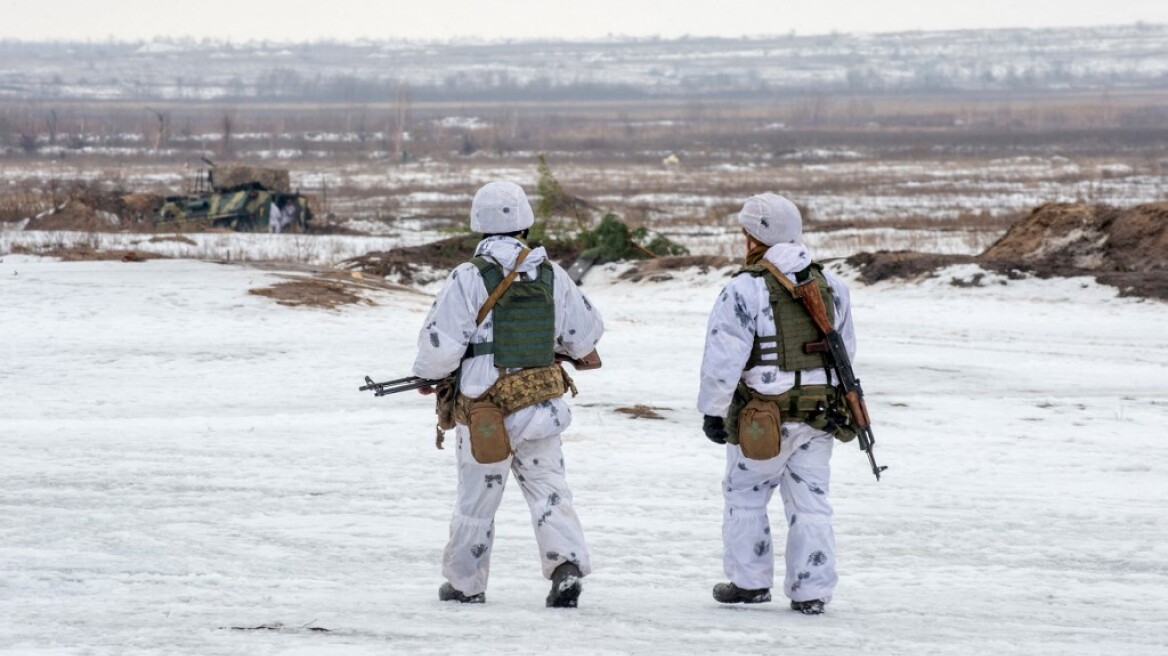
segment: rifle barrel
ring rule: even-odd
[[[365,386],[359,387],[359,391],[365,391],[370,390],[374,392],[375,396],[382,396],[418,388],[437,385],[440,381],[436,380],[426,379],[415,376],[405,377],[383,382],[374,382],[369,376],[365,376]]]

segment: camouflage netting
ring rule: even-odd
[[[275,169],[242,165],[217,166],[213,171],[214,187],[217,191],[229,189],[243,185],[258,183],[267,189],[283,193],[291,193],[290,177],[288,169]]]

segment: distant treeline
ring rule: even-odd
[[[632,100],[651,97],[759,99],[797,93],[892,95],[923,92],[960,93],[1168,88],[1168,26],[1138,25],[1113,27],[1034,30],[981,30],[863,35],[842,34],[733,39],[647,39],[606,42],[430,43],[284,43],[256,42],[237,44],[191,39],[160,39],[149,42],[31,43],[0,40],[0,100],[261,101],[371,103],[399,101],[406,95],[419,102]]]

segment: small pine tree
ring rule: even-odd
[[[544,155],[540,154],[538,158],[538,164],[537,171],[539,175],[537,186],[537,192],[540,197],[535,211],[536,217],[545,220],[549,219],[566,205],[565,195],[559,183],[547,164]]]

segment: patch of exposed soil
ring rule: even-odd
[[[285,274],[286,281],[276,283],[268,287],[248,290],[250,294],[270,298],[279,304],[291,307],[318,307],[328,309],[335,309],[341,306],[354,304],[377,305],[374,301],[366,296],[367,292],[377,290],[401,290],[400,286],[389,283],[377,278],[370,279],[360,272],[351,272],[311,269],[306,269],[306,275],[294,274]]]
[[[660,420],[665,418],[656,412],[656,410],[664,410],[668,408],[657,408],[638,404],[631,407],[622,407],[614,409],[616,412],[629,415],[633,419],[643,418],[646,419],[655,419]]]
[[[621,274],[620,278],[636,282],[647,280],[651,282],[659,282],[673,279],[672,272],[693,268],[698,268],[701,273],[706,274],[712,269],[724,267],[730,265],[730,260],[724,256],[702,255],[684,255],[682,256],[666,256],[645,260],[638,260],[633,267]]]
[[[1168,203],[1151,203],[1125,209],[1079,203],[1049,203],[1036,208],[979,256],[946,256],[904,252],[863,253],[848,258],[848,263],[856,266],[865,282],[930,275],[941,267],[973,261],[987,269],[1014,275],[1021,271],[1042,277],[1091,275],[1100,283],[1118,288],[1121,295],[1168,300]]]
[[[353,292],[340,283],[313,279],[307,279],[277,283],[271,287],[249,290],[250,294],[271,298],[281,305],[296,307],[301,306],[319,307],[330,309],[349,304],[372,304],[372,302]]]

